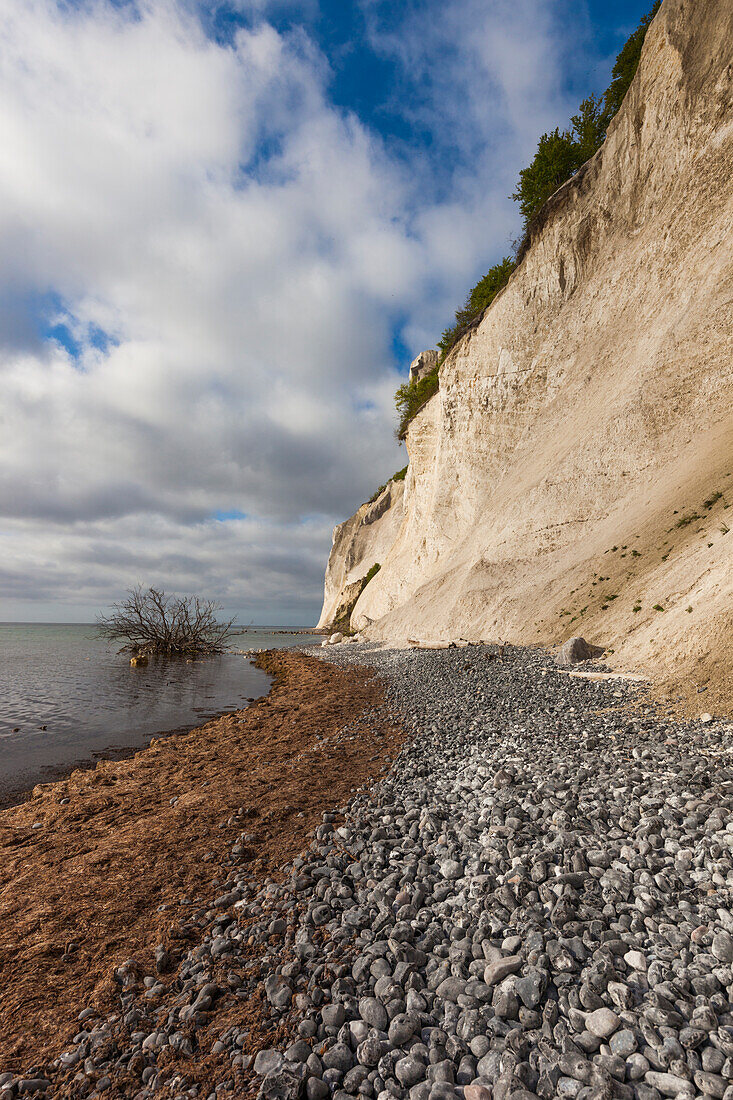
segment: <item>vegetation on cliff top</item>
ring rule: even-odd
[[[625,43],[614,64],[611,83],[602,96],[591,95],[580,104],[577,115],[572,116],[570,129],[542,134],[532,163],[520,172],[516,191],[512,197],[519,203],[524,222],[525,234],[533,219],[550,196],[596,153],[603,143],[611,120],[618,111],[638,68],[643,45],[648,28],[662,1],[656,0],[652,8],[641,20],[637,28]]]
[[[370,504],[376,501],[381,494],[391,482],[404,481],[408,467],[407,465],[395,473],[388,481],[378,487],[366,503]]]
[[[415,383],[408,382],[399,387],[395,395],[395,403],[399,419],[396,435],[399,440],[403,440],[410,422],[423,406],[437,391],[439,387],[439,364]]]
[[[441,353],[440,363],[445,359],[446,355],[468,329],[473,321],[487,308],[506,284],[515,266],[515,260],[508,256],[494,266],[489,271],[469,292],[463,307],[455,312],[455,323],[444,331],[437,345]]]
[[[619,109],[637,70],[647,30],[662,1],[656,0],[651,9],[642,19],[617,56],[612,72],[612,81],[602,96],[591,95],[581,103],[567,130],[556,129],[541,136],[532,163],[520,171],[516,190],[512,197],[518,202],[523,219],[522,241],[518,243],[517,252],[521,252],[535,218],[549,197],[598,151],[605,139],[609,123]],[[439,369],[449,352],[505,286],[517,264],[516,252],[514,257],[506,257],[492,268],[468,293],[465,303],[455,314],[455,322],[444,331],[437,345],[441,353],[437,367],[413,385],[406,383],[396,391],[395,400],[399,420],[396,434],[399,440],[404,440],[409,424],[419,410],[439,390]]]

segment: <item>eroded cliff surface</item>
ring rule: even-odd
[[[696,687],[710,683],[710,701],[733,667],[733,531],[733,455],[732,268],[733,7],[725,0],[665,0],[647,35],[639,70],[601,150],[545,206],[520,266],[476,327],[457,345],[441,369],[439,392],[414,419],[407,436],[410,466],[397,509],[385,511],[368,536],[379,543],[381,570],[361,594],[351,618],[355,626],[385,640],[492,639],[548,643],[580,632],[612,648],[615,663]],[[340,583],[339,556],[359,558],[360,523],[352,543],[346,531],[363,510],[340,528],[343,549],[332,553],[329,569],[333,591]]]
[[[334,529],[332,548],[325,577],[324,602],[317,627],[325,628],[334,624],[343,609],[351,606],[364,578],[373,566],[381,563],[395,543],[398,536],[403,516],[404,480],[391,480],[375,500],[363,504],[353,516]]]

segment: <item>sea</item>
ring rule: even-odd
[[[159,658],[140,668],[132,668],[117,646],[103,639],[93,624],[27,623],[0,623],[0,806],[13,803],[37,783],[57,779],[78,766],[87,766],[102,758],[121,758],[148,744],[152,738],[190,730],[217,715],[247,707],[248,701],[267,693],[271,678],[235,649],[251,651],[320,643],[322,637],[281,627],[248,627],[232,638],[232,652],[191,662]]]

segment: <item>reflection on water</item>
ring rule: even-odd
[[[192,728],[215,714],[244,707],[248,699],[267,692],[270,678],[243,656],[233,654],[193,661],[154,659],[144,668],[132,669],[127,658],[99,637],[95,626],[74,624],[0,624],[0,800],[94,757],[119,754],[142,747],[154,734]],[[282,635],[256,628],[233,640],[240,649],[276,647],[319,641],[315,636]]]

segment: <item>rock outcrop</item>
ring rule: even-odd
[[[692,690],[709,683],[712,696],[733,668],[733,506],[733,448],[732,244],[733,8],[724,0],[665,0],[647,35],[639,70],[601,150],[546,203],[532,230],[521,264],[481,320],[456,346],[440,369],[440,390],[414,418],[406,439],[410,463],[403,491],[370,527],[364,555],[364,508],[338,529],[327,577],[326,609],[335,606],[342,584],[379,559],[382,569],[360,596],[351,619],[356,627],[385,640],[468,638],[549,643],[582,631],[605,645],[610,663],[637,667]]]
[[[409,383],[413,385],[420,381],[426,375],[435,369],[439,361],[439,354],[437,350],[433,349],[429,349],[420,353],[412,362],[409,369]]]
[[[560,648],[555,657],[555,663],[562,668],[569,668],[579,663],[599,657],[604,653],[603,648],[590,644],[580,636],[574,636],[566,641]]]
[[[318,629],[324,629],[336,622],[343,607],[350,606],[366,575],[375,564],[382,562],[396,541],[403,517],[404,480],[390,480],[375,500],[363,504],[352,517],[335,528],[325,581],[324,602],[318,625]]]

